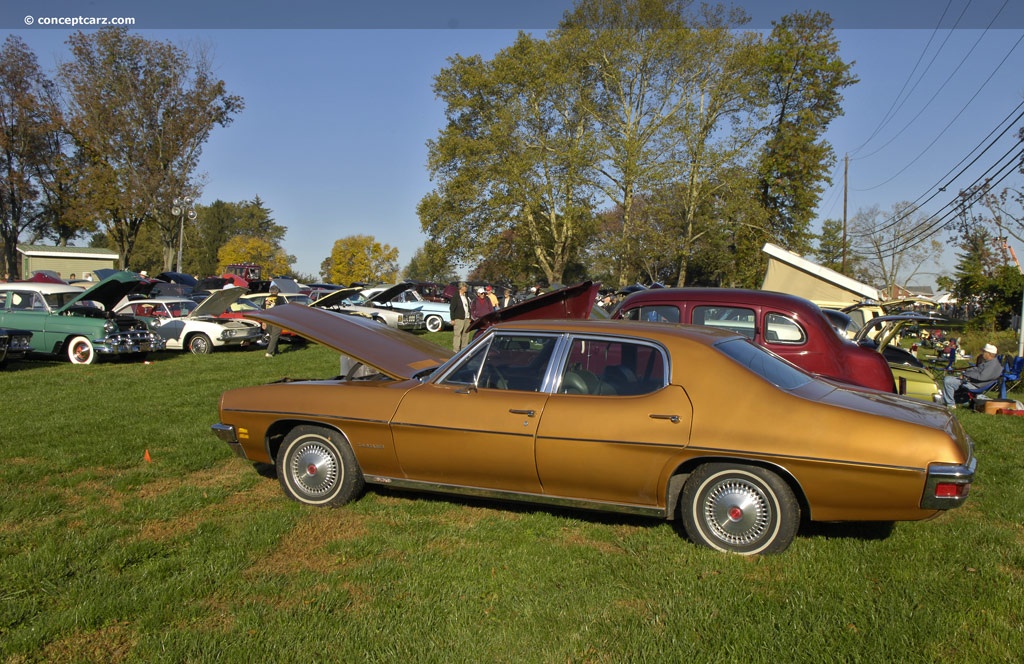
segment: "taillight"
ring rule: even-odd
[[[938,483],[935,487],[935,498],[963,498],[967,496],[970,486],[969,484],[955,483]]]

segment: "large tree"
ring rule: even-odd
[[[404,277],[409,280],[443,283],[447,283],[457,280],[458,276],[448,255],[439,244],[431,240],[427,240],[424,245],[417,249],[404,270]]]
[[[421,201],[418,211],[424,231],[456,260],[468,265],[500,253],[510,235],[515,238],[535,268],[550,281],[561,281],[567,266],[578,258],[594,227],[592,196],[587,170],[594,162],[593,138],[581,103],[590,90],[573,63],[572,43],[538,40],[521,32],[515,43],[487,63],[479,57],[453,57],[435,81],[435,92],[446,104],[447,124],[437,139],[429,142],[428,166],[438,187]]]
[[[922,234],[930,225],[930,218],[910,202],[897,202],[886,215],[876,206],[858,211],[850,221],[850,236],[854,251],[860,258],[855,276],[861,280],[882,289],[911,284],[914,278],[942,252],[943,246],[939,241]]]
[[[61,147],[61,117],[53,86],[40,69],[36,56],[19,37],[9,36],[0,48],[0,240],[3,244],[3,271],[16,277],[19,273],[17,245],[22,234],[28,232],[38,238],[45,234],[47,220],[52,219],[46,193],[56,191],[53,187],[62,160]]]
[[[238,263],[253,263],[262,266],[264,278],[289,275],[291,271],[291,265],[295,262],[295,257],[287,254],[283,249],[267,239],[245,235],[237,235],[221,246],[218,252],[218,273],[224,272],[227,265]]]
[[[330,282],[336,284],[393,282],[397,280],[400,272],[398,261],[399,254],[398,249],[376,241],[374,237],[366,235],[356,235],[338,239],[334,244],[330,255],[322,265],[323,276]]]
[[[717,175],[746,161],[756,145],[758,102],[757,74],[758,36],[732,29],[747,21],[742,12],[703,6],[700,12],[691,12],[690,2],[675,0],[584,0],[563,20],[559,33],[573,36],[581,44],[590,74],[597,82],[594,105],[589,109],[598,127],[601,152],[598,166],[601,191],[622,213],[622,232],[618,252],[624,259],[620,285],[638,277],[643,256],[641,220],[634,214],[638,196],[675,187],[676,221],[673,231],[677,256],[676,282],[683,285],[698,237],[705,232],[701,211],[725,181]]]
[[[776,23],[766,43],[763,59],[764,79],[772,119],[767,126],[767,140],[758,166],[760,200],[768,212],[766,234],[775,242],[801,254],[810,248],[810,223],[825,185],[831,183],[829,175],[836,157],[824,135],[830,123],[842,113],[842,90],[859,80],[851,73],[852,63],[844,62],[839,55],[839,43],[833,32],[831,17],[823,11],[789,14]]]
[[[242,98],[227,93],[225,83],[215,77],[208,54],[201,47],[188,52],[168,42],[151,41],[122,29],[106,29],[88,33],[78,32],[68,39],[72,59],[59,67],[59,77],[68,95],[68,126],[83,157],[86,195],[119,253],[122,267],[130,264],[135,241],[143,222],[155,223],[164,248],[165,267],[169,267],[178,240],[179,220],[171,214],[173,198],[196,191],[195,170],[204,144],[214,126],[226,126],[243,107]]]

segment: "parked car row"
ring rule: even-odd
[[[129,301],[116,309],[117,313],[132,315],[145,322],[151,330],[163,339],[168,350],[187,350],[194,354],[208,354],[216,348],[228,346],[243,346],[255,343],[260,339],[262,332],[258,324],[232,317],[221,317],[245,292],[245,288],[235,287],[214,292],[200,303],[187,298],[161,297]]]
[[[75,364],[92,364],[102,357],[115,357],[121,359],[142,360],[149,352],[163,350],[164,340],[149,330],[144,322],[133,316],[116,314],[112,308],[141,281],[138,276],[128,272],[117,272],[87,289],[60,283],[0,282],[0,327],[23,329],[32,333],[33,356],[63,357]]]

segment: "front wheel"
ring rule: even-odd
[[[189,351],[194,354],[201,355],[212,353],[212,343],[209,337],[202,333],[198,333],[189,338],[187,345]]]
[[[87,337],[79,336],[71,339],[67,346],[67,357],[72,364],[92,364],[97,360],[97,355],[91,342]]]
[[[443,319],[439,316],[432,316],[427,317],[425,322],[426,328],[429,332],[439,332],[443,327]]]
[[[315,426],[298,426],[288,434],[278,452],[276,460],[278,479],[286,495],[306,505],[338,507],[345,504],[359,495],[364,488],[364,479],[355,456],[347,442],[338,432]]]
[[[687,533],[694,542],[720,551],[745,555],[777,553],[785,550],[796,536],[800,519],[800,507],[791,489],[778,475],[759,467],[714,463],[701,466],[689,477],[683,489],[680,508]]]

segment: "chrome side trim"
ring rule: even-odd
[[[368,483],[409,490],[465,496],[469,497],[536,504],[565,508],[581,509],[653,517],[664,519],[669,517],[666,509],[662,507],[625,504],[550,496],[539,494],[517,492],[412,480],[382,476],[367,475],[364,479]]]

